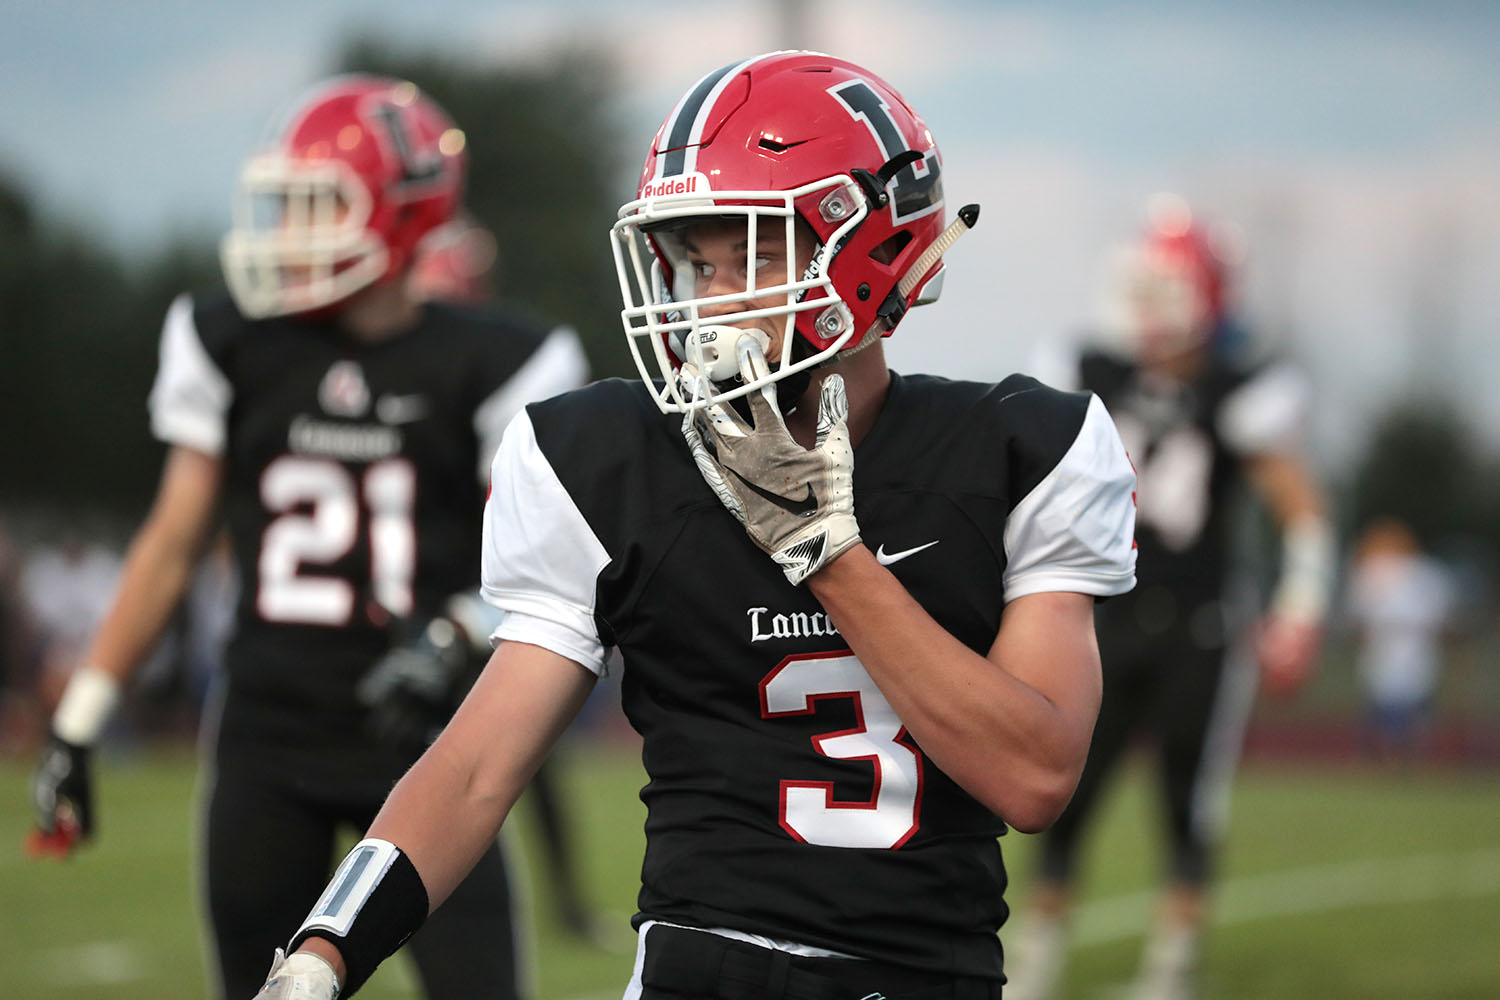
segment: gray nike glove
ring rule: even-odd
[[[727,404],[718,403],[685,414],[682,430],[701,474],[726,508],[743,524],[749,537],[781,566],[790,582],[797,585],[861,541],[853,509],[853,453],[846,422],[848,406],[842,377],[834,373],[822,381],[815,446],[806,450],[791,437],[778,406],[774,383],[748,395],[753,427]],[[741,365],[763,370],[766,362],[758,347],[746,337],[741,342]],[[680,372],[686,398],[701,395],[698,373],[688,364]]]

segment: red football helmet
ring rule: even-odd
[[[335,305],[362,288],[404,274],[423,235],[452,218],[462,197],[466,139],[447,115],[412,83],[373,76],[342,76],[321,84],[302,100],[265,148],[245,163],[235,200],[233,226],[221,244],[221,262],[231,292],[243,314],[255,318],[305,312]]]
[[[621,207],[612,240],[624,304],[622,322],[642,378],[665,380],[655,399],[664,412],[677,412],[736,397],[861,345],[869,335],[888,335],[910,306],[934,300],[941,286],[942,253],[962,229],[944,230],[941,158],[929,129],[898,93],[879,77],[844,60],[813,52],[776,52],[714,70],[691,87],[666,117],[647,154],[636,199]],[[747,290],[738,294],[697,297],[691,265],[679,234],[687,224],[708,219],[742,220],[745,227]],[[735,325],[770,315],[786,317],[781,353],[768,376],[741,381],[733,347],[746,332]],[[801,275],[788,252],[786,270],[767,285],[756,272],[756,236],[769,228],[791,248],[802,223],[816,235],[817,250]],[[672,373],[687,360],[719,383],[707,396],[682,397]],[[727,306],[752,301],[757,305],[724,315]],[[962,212],[966,228],[978,207]],[[700,316],[707,306],[720,315]]]
[[[1234,262],[1235,248],[1228,234],[1211,234],[1193,215],[1186,201],[1173,194],[1158,194],[1148,202],[1146,231],[1138,240],[1116,250],[1108,265],[1100,316],[1106,332],[1119,339],[1131,353],[1160,357],[1194,348],[1208,341],[1225,320],[1230,265]]]
[[[493,283],[498,257],[498,244],[492,232],[461,212],[455,219],[430,231],[417,248],[407,283],[414,298],[424,301],[433,300],[474,304],[483,302],[493,294]]]

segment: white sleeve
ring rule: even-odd
[[[1136,476],[1115,428],[1101,400],[1093,396],[1079,432],[1065,455],[1040,483],[1014,508],[1007,520],[1004,538],[1007,562],[1004,579],[1006,601],[1031,593],[1065,591],[1105,596],[1123,593],[1134,587],[1136,556],[1134,534]]]
[[[204,348],[194,324],[192,299],[184,293],[174,300],[168,311],[161,336],[158,372],[148,399],[152,430],[156,437],[169,444],[184,445],[211,455],[222,454],[226,435],[226,418],[233,396],[232,386]]]
[[[1296,451],[1300,446],[1302,432],[1311,401],[1311,386],[1302,371],[1288,364],[1278,364],[1267,368],[1236,389],[1224,401],[1216,418],[1220,437],[1238,454]]]
[[[482,482],[489,469],[490,462],[509,423],[524,406],[582,386],[588,377],[588,362],[576,333],[571,327],[559,326],[551,332],[513,376],[489,395],[474,412],[473,424],[480,446],[479,473]]]
[[[483,522],[481,593],[485,600],[507,614],[491,640],[514,640],[541,646],[575,661],[600,676],[604,672],[607,653],[594,621],[597,577],[611,559],[538,446],[529,416],[524,410],[511,422],[495,455],[491,470],[491,487]]]

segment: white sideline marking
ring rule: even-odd
[[[1429,854],[1387,859],[1366,859],[1292,869],[1220,881],[1213,890],[1211,924],[1218,927],[1277,917],[1372,905],[1500,894],[1500,850],[1487,849],[1455,854]],[[1074,913],[1072,939],[1074,946],[1088,946],[1142,936],[1149,926],[1159,897],[1155,892],[1136,892],[1080,905]]]
[[[64,985],[118,984],[143,979],[148,975],[148,964],[145,960],[145,950],[137,943],[125,940],[95,942],[51,949],[40,956],[47,980]]]

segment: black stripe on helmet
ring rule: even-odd
[[[695,140],[694,127],[705,102],[710,94],[727,73],[739,68],[743,63],[728,64],[710,73],[701,79],[683,100],[676,113],[676,117],[664,131],[664,146],[667,151],[663,154],[657,177],[674,176],[684,173],[687,148]]]

